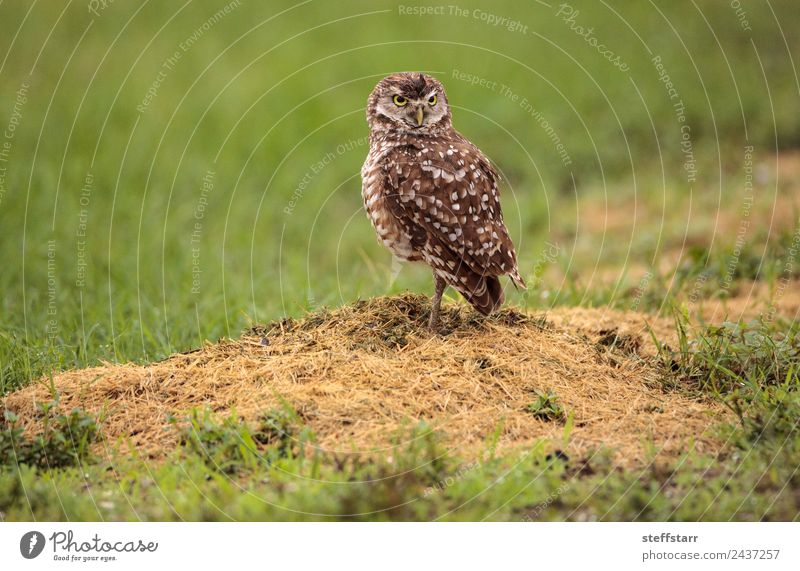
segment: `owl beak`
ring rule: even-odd
[[[419,127],[421,127],[423,123],[424,115],[423,109],[424,108],[420,107],[416,109],[416,118],[418,126]]]

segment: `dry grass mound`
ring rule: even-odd
[[[465,457],[479,453],[498,429],[500,448],[522,446],[540,438],[553,439],[560,448],[565,428],[564,416],[539,414],[529,407],[542,394],[552,393],[575,424],[567,448],[578,455],[602,446],[611,448],[621,465],[645,463],[649,448],[670,456],[690,447],[717,448],[707,429],[722,418],[720,407],[661,390],[649,354],[642,315],[582,309],[561,309],[546,318],[507,309],[487,319],[456,304],[443,307],[443,334],[434,336],[425,330],[430,302],[423,296],[405,295],[364,301],[340,309],[315,313],[302,320],[287,319],[248,331],[238,340],[226,340],[149,365],[113,364],[56,374],[52,380],[63,408],[81,407],[100,416],[106,445],[118,442],[158,459],[176,446],[178,435],[168,422],[169,415],[185,416],[194,408],[209,408],[223,416],[233,409],[247,421],[288,402],[314,431],[320,448],[341,453],[390,449],[400,429],[424,420],[435,427]],[[49,379],[7,395],[3,405],[17,413],[31,431],[38,427],[36,401],[52,401]]]

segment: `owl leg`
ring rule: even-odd
[[[435,272],[433,273],[434,279],[434,285],[435,289],[432,301],[432,307],[428,329],[434,332],[438,331],[440,324],[440,309],[442,296],[447,284],[444,279],[439,276]]]

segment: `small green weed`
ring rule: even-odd
[[[535,401],[526,406],[526,411],[530,413],[537,418],[546,421],[554,421],[563,422],[566,418],[566,414],[564,409],[558,401],[558,396],[549,391],[545,393],[536,391],[537,397]]]

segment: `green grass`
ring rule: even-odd
[[[748,10],[752,32],[743,31],[729,6],[715,1],[677,2],[657,7],[575,2],[578,24],[589,27],[631,66],[627,73],[614,69],[552,9],[538,3],[498,2],[490,11],[529,26],[525,35],[489,25],[474,17],[401,15],[393,2],[243,3],[218,21],[185,52],[179,45],[224,5],[219,2],[194,2],[183,8],[116,4],[92,18],[83,6],[36,6],[26,18],[27,5],[6,1],[0,11],[10,33],[0,40],[0,53],[8,53],[0,73],[0,126],[17,121],[0,197],[0,260],[0,382],[4,391],[50,369],[90,365],[100,359],[147,360],[240,331],[251,323],[371,295],[431,288],[427,271],[406,268],[393,283],[391,263],[362,213],[357,174],[366,152],[363,108],[366,95],[381,76],[397,69],[422,69],[439,74],[449,90],[457,127],[486,150],[506,176],[505,215],[519,248],[523,274],[534,276],[547,240],[561,244],[556,265],[568,266],[576,289],[560,291],[559,303],[602,303],[605,298],[586,298],[602,286],[582,279],[596,263],[619,265],[624,259],[657,260],[660,251],[648,224],[620,237],[576,234],[575,215],[590,197],[596,197],[655,206],[690,194],[707,209],[720,206],[719,188],[740,188],[743,144],[754,144],[755,161],[769,161],[769,153],[800,141],[794,114],[797,87],[788,52],[797,53],[798,4],[785,0],[772,3],[778,20],[765,8]],[[689,185],[683,172],[679,125],[649,53],[660,54],[686,106],[700,172],[697,183]],[[503,84],[535,105],[567,146],[573,163],[565,168],[548,134],[521,105],[498,91],[453,78],[453,69]],[[668,208],[664,239],[682,236],[688,213]],[[143,112],[137,110],[175,49],[182,53]],[[534,295],[512,301],[539,306],[551,303]],[[714,248],[730,248],[732,237],[717,237]],[[209,170],[214,189],[202,189]],[[720,172],[717,146],[727,168]],[[308,173],[304,191],[294,195]],[[24,104],[17,93],[25,85]]]
[[[576,24],[588,28],[630,67],[626,73],[615,68],[543,2],[462,3],[529,26],[523,33],[489,25],[474,16],[402,16],[396,2],[349,1],[241,3],[184,50],[179,46],[226,3],[199,0],[185,5],[116,2],[93,18],[81,4],[11,2],[0,4],[5,33],[0,39],[0,152],[8,144],[0,175],[0,396],[53,371],[112,361],[149,361],[287,315],[379,294],[431,290],[430,275],[421,267],[396,272],[361,211],[359,170],[366,153],[364,103],[373,85],[390,71],[416,69],[436,74],[447,86],[456,126],[488,154],[504,175],[504,215],[519,251],[521,272],[534,286],[525,294],[510,292],[510,302],[523,306],[588,305],[657,312],[698,299],[726,296],[740,280],[761,279],[771,287],[800,274],[795,245],[800,222],[795,183],[774,169],[774,154],[800,147],[797,100],[800,87],[791,54],[800,53],[800,5],[793,0],[745,5],[750,30],[744,30],[727,2],[573,2]],[[280,434],[313,446],[313,435],[283,412],[267,411],[259,427],[204,416],[175,420],[184,445],[169,462],[154,464],[130,456],[102,462],[72,448],[72,429],[89,438],[93,421],[64,410],[43,441],[26,441],[8,419],[3,437],[24,454],[0,470],[0,519],[300,519],[306,517],[372,519],[797,519],[800,454],[796,326],[778,319],[768,324],[723,326],[662,352],[665,391],[692,388],[699,398],[719,398],[737,412],[739,423],[726,429],[731,445],[723,457],[691,456],[639,471],[616,471],[603,451],[587,459],[565,459],[536,447],[507,458],[488,454],[478,463],[444,451],[430,430],[393,457],[367,461],[300,454]],[[698,172],[694,182],[686,177],[679,119],[651,58],[659,55],[683,102]],[[726,288],[736,232],[716,227],[720,212],[752,221]],[[754,203],[744,216],[745,147],[753,145]],[[570,153],[566,166],[550,135],[524,105],[522,97],[541,114]],[[175,50],[181,51],[143,111],[137,110]],[[503,92],[453,77],[458,71],[509,87]],[[586,229],[586,216],[599,220],[623,216],[629,224]],[[554,415],[555,405],[547,399],[535,407]],[[794,207],[790,223],[775,219]]]

